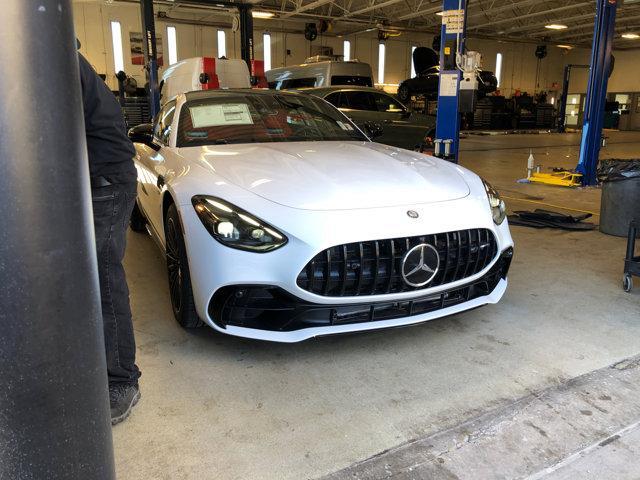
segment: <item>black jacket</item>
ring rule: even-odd
[[[90,173],[91,177],[104,177],[113,183],[121,183],[136,182],[136,172],[133,161],[135,150],[132,143],[127,136],[125,123],[120,105],[105,83],[97,74],[82,55],[78,53],[81,80],[88,156]]]

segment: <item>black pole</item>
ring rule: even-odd
[[[144,59],[146,74],[149,87],[148,95],[151,118],[154,118],[160,109],[160,95],[158,83],[158,73],[157,50],[153,4],[153,0],[140,0],[141,4],[141,13]]]
[[[91,479],[110,480],[115,478],[107,386],[107,382],[83,115],[75,37],[70,0],[4,0],[0,23],[0,127],[0,329],[0,479]]]
[[[250,72],[253,76],[252,64],[251,63],[254,58],[253,20],[251,5],[249,4],[239,4],[237,6],[240,18],[241,55],[241,57],[247,64]]]

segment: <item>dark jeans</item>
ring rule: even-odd
[[[122,383],[137,384],[140,372],[135,362],[136,350],[129,299],[129,292],[122,263],[126,246],[126,233],[136,196],[136,183],[126,183],[124,184],[114,184],[92,189],[93,208],[101,299],[107,365],[109,384]]]

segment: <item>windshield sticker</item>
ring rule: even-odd
[[[253,121],[247,104],[238,103],[240,104],[213,104],[190,107],[191,120],[194,128],[201,128],[232,125],[252,125]]]
[[[343,130],[348,131],[353,131],[354,129],[350,124],[339,121],[337,121],[337,123]]]

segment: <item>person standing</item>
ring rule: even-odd
[[[92,196],[93,211],[103,323],[109,386],[109,394],[112,424],[118,423],[127,418],[140,396],[138,382],[140,371],[135,362],[136,350],[129,299],[129,291],[122,262],[125,254],[127,228],[136,197],[137,185],[136,181],[137,175],[133,160],[135,150],[126,133],[126,127],[120,105],[110,90],[82,55],[78,52]]]

